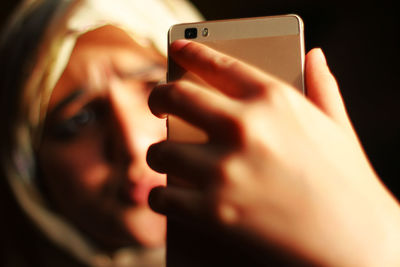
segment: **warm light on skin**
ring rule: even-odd
[[[147,196],[152,187],[166,184],[165,176],[152,171],[146,164],[146,154],[148,146],[165,138],[165,121],[155,118],[148,109],[147,102],[148,96],[154,84],[165,77],[165,58],[151,48],[144,48],[137,44],[121,30],[111,26],[106,26],[86,34],[79,38],[66,69],[55,88],[50,101],[44,136],[38,155],[42,181],[46,195],[57,210],[90,237],[106,249],[114,249],[121,246],[136,245],[148,247],[164,246],[166,225],[165,218],[151,211],[147,203]]]
[[[361,146],[346,113],[335,78],[331,73],[321,50],[313,49],[306,56],[305,71],[308,99],[286,84],[265,73],[258,72],[254,68],[196,42],[177,40],[169,47],[169,56],[184,69],[197,75],[223,94],[215,94],[206,85],[202,88],[189,82],[178,82],[157,86],[149,96],[149,106],[155,115],[170,114],[177,116],[204,130],[211,140],[208,144],[193,146],[165,141],[149,148],[148,161],[153,168],[185,180],[185,186],[175,183],[152,193],[152,207],[160,212],[177,217],[188,222],[194,217],[224,226],[239,234],[244,240],[240,246],[248,242],[268,251],[268,247],[272,245],[313,265],[322,266],[399,266],[400,218],[400,207],[398,202],[384,186],[370,164]],[[201,170],[193,176],[190,169]]]

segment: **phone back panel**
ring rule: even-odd
[[[168,38],[170,44],[176,40],[185,39],[185,29],[192,28],[196,28],[198,33],[197,37],[191,40],[202,43],[210,47],[237,58],[285,81],[292,85],[300,91],[304,91],[303,73],[304,65],[304,49],[303,24],[300,18],[295,15],[283,15],[285,16],[262,17],[256,18],[215,21],[174,25],[170,28]],[[185,71],[174,68],[170,65],[168,75],[168,81],[176,80],[180,78],[184,75]],[[207,29],[208,35],[203,37],[202,33],[204,29]],[[168,64],[175,64],[170,58]]]

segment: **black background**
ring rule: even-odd
[[[398,103],[400,96],[398,81],[400,76],[399,37],[399,20],[396,15],[395,1],[384,0],[380,1],[320,1],[272,0],[268,1],[256,0],[237,1],[233,0],[194,0],[193,2],[207,19],[221,19],[273,15],[295,13],[301,16],[305,22],[306,50],[319,46],[324,50],[329,64],[339,83],[348,111],[370,160],[383,181],[399,199],[400,195],[400,184],[398,180],[400,167],[399,158],[400,143],[398,139],[400,135],[400,109]],[[2,1],[0,15],[2,25],[12,9],[18,1]]]

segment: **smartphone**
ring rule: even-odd
[[[300,92],[305,93],[304,80],[304,60],[305,56],[303,23],[300,17],[296,15],[282,15],[276,16],[210,21],[173,25],[168,32],[168,45],[179,39],[189,39],[193,41],[202,43],[208,46],[256,67],[284,81]],[[214,229],[184,225],[169,218],[167,225],[167,267],[194,266],[268,266],[265,262],[259,261],[248,253],[248,248],[228,243],[231,237],[221,238],[220,234],[213,233]],[[205,133],[198,129],[173,116],[169,116],[167,124],[168,132],[168,139],[173,141],[193,143],[207,143],[207,137]],[[181,79],[187,79],[202,83],[199,79],[185,71],[168,56],[168,66],[167,81],[169,82]],[[177,180],[167,176],[167,185]]]

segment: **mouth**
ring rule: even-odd
[[[161,182],[157,181],[142,181],[144,182],[133,183],[129,183],[123,190],[123,196],[124,202],[125,202],[130,205],[148,205],[148,197],[151,190],[153,188],[157,186],[163,185]],[[145,180],[147,179],[142,179]]]

